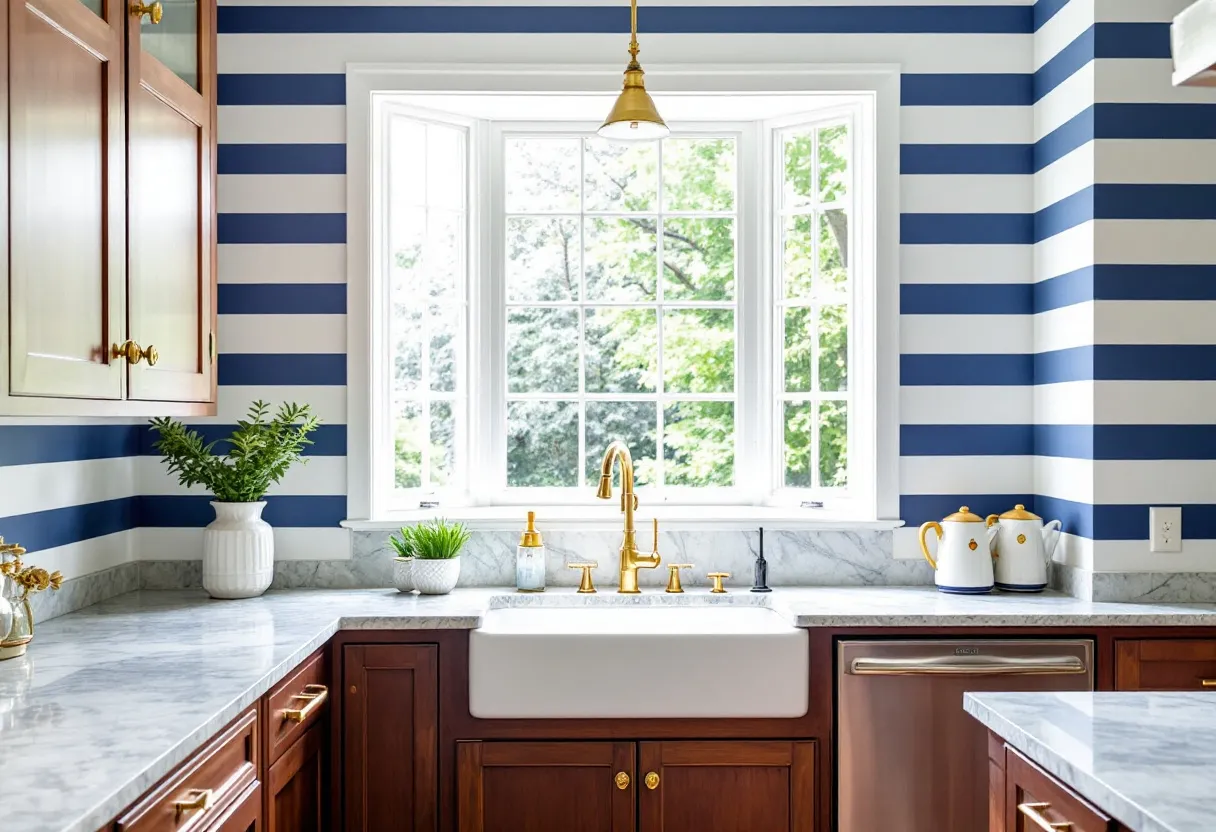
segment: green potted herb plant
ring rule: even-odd
[[[449,593],[457,584],[460,572],[460,556],[463,548],[469,539],[470,533],[464,525],[440,519],[435,519],[401,530],[409,544],[414,558],[411,569],[413,585],[421,594],[440,595]]]
[[[398,532],[399,536],[395,535],[390,535],[388,542],[395,552],[393,573],[394,585],[399,592],[406,593],[411,592],[415,589],[412,574],[412,567],[414,560],[414,551],[409,527],[403,527]]]
[[[305,448],[313,443],[308,437],[320,424],[307,405],[282,404],[272,417],[268,403],[256,400],[228,439],[205,443],[200,434],[168,416],[151,420],[151,429],[159,434],[154,446],[164,457],[163,461],[184,486],[204,485],[212,494],[216,519],[204,529],[203,586],[213,598],[246,598],[261,595],[271,584],[274,569],[273,530],[261,517],[266,491],[281,480],[291,466],[300,461]]]

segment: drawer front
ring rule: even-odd
[[[328,712],[329,679],[327,653],[324,648],[300,664],[297,669],[273,688],[267,695],[267,707],[268,763],[272,764],[298,740],[308,728]]]
[[[257,783],[258,760],[257,709],[250,709],[171,774],[130,810],[118,819],[115,827],[118,832],[180,832],[209,829]]]
[[[220,816],[207,828],[207,832],[260,832],[264,827],[262,815],[262,791],[260,783],[254,783]]]
[[[1138,639],[1116,641],[1116,689],[1127,691],[1160,691],[1216,689],[1216,639]]]
[[[1061,829],[1070,832],[1114,832],[1118,827],[1108,818],[1050,775],[1019,754],[1016,750],[1006,746],[1005,798],[1006,832],[1054,832]]]

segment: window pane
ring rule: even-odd
[[[812,335],[811,331],[813,310],[808,307],[792,307],[784,310],[784,388],[786,392],[810,392],[812,388],[812,358],[811,354],[812,342]]]
[[[819,389],[826,392],[842,392],[848,390],[848,311],[845,305],[831,305],[820,308],[818,333],[819,351]]]
[[[163,0],[163,17],[159,23],[153,23],[149,15],[141,16],[139,42],[143,51],[154,57],[195,90],[199,89],[199,41],[198,30],[199,4],[197,0]]]
[[[395,118],[390,121],[389,196],[393,212],[406,205],[422,205],[426,203],[427,138],[425,124],[405,118]]]
[[[104,17],[103,4],[102,0],[81,0],[83,5],[99,17]]]
[[[407,292],[406,297],[413,298],[425,291],[426,279],[423,257],[427,242],[428,235],[426,208],[394,205],[391,211],[391,227],[389,232],[390,264],[393,292]]]
[[[783,273],[786,298],[810,298],[814,277],[813,216],[808,214],[787,217],[784,222],[783,247]]]
[[[429,205],[459,211],[465,208],[464,152],[464,130],[434,124],[427,124],[427,201]]]
[[[784,176],[783,199],[785,207],[795,207],[808,204],[812,201],[814,172],[813,145],[813,132],[790,132],[783,134],[783,170]]]
[[[580,241],[578,221],[574,218],[517,218],[509,218],[506,223],[506,263],[505,272],[508,298],[512,301],[554,301],[575,300],[579,299],[580,265]]]
[[[784,437],[784,471],[783,482],[786,487],[799,488],[808,488],[812,486],[810,450],[815,404],[807,402],[785,402],[783,411]]]
[[[653,402],[617,402],[591,401],[586,403],[585,480],[591,487],[598,482],[603,453],[609,443],[618,438],[629,446],[634,463],[636,485],[646,485],[655,483],[656,467],[657,404]]]
[[[585,188],[585,211],[620,211],[643,212],[654,211],[657,200],[657,143],[627,143],[588,138],[585,143],[584,166]]]
[[[508,391],[515,392],[575,393],[578,389],[579,339],[577,310],[544,308],[534,309],[515,308],[508,311],[507,341],[508,355]]]
[[[573,402],[512,401],[507,404],[508,427],[507,446],[507,478],[509,487],[572,487],[578,485],[578,403]]]
[[[728,301],[734,298],[735,257],[734,220],[727,218],[669,218],[664,221],[663,239],[664,251],[663,255],[665,299],[672,300]]]
[[[825,212],[820,218],[819,247],[819,284],[822,291],[843,291],[847,282],[848,218],[844,210],[833,209]]]
[[[736,173],[736,156],[735,141],[729,138],[685,139],[664,139],[663,148],[663,211],[732,211],[735,205]]]
[[[588,393],[654,392],[657,375],[657,314],[654,309],[590,308],[586,310],[585,329],[586,348],[585,363],[585,388]]]
[[[425,289],[433,299],[454,300],[463,294],[460,289],[464,274],[465,222],[463,213],[439,209],[428,209],[427,214],[425,255],[422,261],[425,273]]]
[[[734,406],[732,402],[679,402],[670,404],[664,410],[664,477],[666,484],[674,486],[731,486],[734,481]]]
[[[420,406],[416,403],[402,403],[397,406],[394,427],[394,447],[395,457],[394,478],[395,488],[416,488],[422,485],[422,459],[423,433]]]
[[[451,483],[455,469],[455,423],[453,413],[453,403],[449,401],[430,402],[430,481],[432,486],[441,487]]]
[[[657,220],[651,216],[625,219],[613,219],[599,218],[586,220],[584,226],[586,251],[585,260],[588,299],[624,302],[652,301],[656,300],[657,256]]]
[[[829,202],[847,197],[848,153],[848,136],[846,124],[819,129],[819,197],[822,202]]]
[[[580,140],[576,138],[510,138],[505,141],[504,154],[506,211],[511,212],[578,212],[580,203],[579,170]]]
[[[824,487],[843,487],[847,485],[847,403],[840,401],[820,403],[819,408],[819,427],[820,431],[819,450],[819,475],[820,485]]]
[[[431,307],[429,313],[428,327],[430,335],[430,390],[441,392],[455,392],[457,387],[457,351],[459,347],[459,334],[462,329],[463,310],[458,307]]]
[[[417,391],[422,383],[422,313],[419,307],[399,303],[394,305],[393,319],[390,324],[393,338],[394,392],[399,393]]]
[[[664,385],[667,392],[712,393],[729,393],[734,392],[735,353],[734,310],[728,309],[668,310],[663,312],[663,339]]]

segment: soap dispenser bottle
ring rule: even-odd
[[[517,590],[521,592],[541,592],[545,591],[546,551],[540,533],[535,530],[535,512],[529,511],[527,515],[527,528],[523,533],[517,550],[516,577]]]

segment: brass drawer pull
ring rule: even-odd
[[[1201,682],[1201,686],[1205,688],[1216,688],[1216,679],[1202,679]]]
[[[624,771],[619,771],[614,778],[614,782],[617,788],[621,790],[625,790],[629,787],[631,780],[629,774]]]
[[[180,800],[175,803],[176,814],[179,819],[185,813],[193,811],[206,811],[211,805],[213,795],[213,791],[209,789],[195,789],[190,792],[193,796],[185,800]]]
[[[654,791],[659,785],[660,781],[660,777],[658,773],[654,771],[650,771],[645,775],[644,782],[647,788]]]
[[[308,716],[322,705],[327,700],[328,692],[326,685],[310,684],[305,686],[302,692],[293,698],[307,701],[302,707],[294,709],[284,709],[283,718],[288,721],[299,723],[303,722]]]
[[[1046,832],[1056,832],[1071,829],[1074,825],[1069,822],[1050,822],[1040,811],[1050,807],[1050,803],[1044,802],[1019,803],[1017,809],[1040,829]]]

